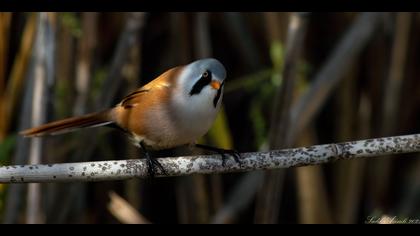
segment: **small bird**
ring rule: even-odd
[[[226,75],[226,71],[222,63],[213,58],[206,58],[182,66],[178,66],[168,70],[147,84],[123,98],[121,102],[112,108],[102,111],[56,121],[26,130],[20,133],[26,137],[35,137],[60,134],[74,131],[84,128],[107,126],[118,128],[128,134],[132,142],[142,150],[147,160],[149,176],[154,176],[156,166],[165,174],[167,173],[158,161],[150,156],[148,150],[159,150],[168,149],[188,144],[204,149],[217,152],[222,155],[224,165],[225,153],[231,154],[238,163],[240,155],[236,151],[217,148],[195,143],[197,139],[206,134],[211,127],[221,106]]]

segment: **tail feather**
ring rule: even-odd
[[[113,122],[109,117],[109,111],[105,111],[103,112],[93,113],[81,116],[68,118],[52,122],[36,127],[25,130],[19,133],[26,137],[35,137],[49,135],[53,135],[71,132],[75,131],[82,128],[102,126],[113,123]]]

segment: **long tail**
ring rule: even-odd
[[[102,112],[92,113],[86,115],[75,117],[68,118],[56,121],[22,131],[21,130],[20,134],[26,137],[35,137],[49,135],[53,135],[71,132],[78,130],[78,129],[91,127],[104,126],[113,123],[109,115],[111,110],[107,110]]]

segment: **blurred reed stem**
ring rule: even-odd
[[[2,38],[0,41],[0,94],[1,96],[4,92],[6,82],[5,77],[6,79],[6,73],[8,61],[9,43],[10,27],[12,15],[12,13],[9,13],[4,12],[0,13],[0,34]]]
[[[252,33],[245,23],[242,15],[237,12],[224,12],[223,15],[226,25],[226,32],[229,36],[226,38],[233,40],[232,44],[236,47],[237,52],[241,55],[240,58],[244,60],[245,67],[250,71],[254,71],[261,68],[262,62],[261,64],[262,59],[259,52],[257,48],[257,44],[254,40]]]
[[[299,214],[298,221],[299,223],[308,224],[330,224],[334,222],[331,214],[331,205],[327,195],[326,183],[323,170],[323,166],[306,166],[308,167],[295,168],[297,188],[297,206]],[[304,134],[298,141],[299,145],[310,145],[317,142],[315,131],[313,127],[311,127],[305,130]]]
[[[382,13],[360,13],[353,23],[334,49],[333,51],[312,81],[313,81],[307,92],[300,98],[296,105],[292,110],[292,128],[288,134],[287,143],[292,143],[305,127],[315,116],[321,106],[329,96],[331,92],[340,81],[344,72],[346,72],[350,63],[355,60],[358,55],[370,39],[381,21],[382,17]]]
[[[289,18],[287,37],[285,45],[284,65],[281,65],[282,61],[273,61],[274,67],[277,71],[273,76],[281,76],[282,80],[282,84],[277,90],[274,99],[270,124],[269,141],[269,146],[270,150],[288,147],[292,144],[286,142],[287,132],[289,132],[290,118],[290,110],[293,99],[294,89],[295,91],[296,70],[305,37],[307,20],[302,13],[292,13]],[[255,223],[277,223],[281,201],[281,193],[283,189],[284,175],[284,170],[279,170],[274,172],[266,172],[263,184],[261,190],[257,196]],[[274,45],[280,41],[280,35],[272,40]],[[268,17],[275,17],[275,15],[269,15]],[[270,29],[277,26],[272,25]],[[272,31],[271,35],[275,35]]]
[[[294,143],[296,137],[303,128],[307,126],[325,102],[328,95],[340,79],[345,70],[344,69],[350,61],[354,60],[359,54],[361,50],[367,43],[379,25],[382,14],[378,13],[358,13],[360,14],[347,31],[331,54],[323,65],[321,69],[315,76],[307,92],[293,106],[292,111],[291,128],[288,133],[288,137],[285,143]],[[251,187],[249,188],[257,190],[258,188]],[[243,196],[243,198],[248,199],[248,196]],[[240,183],[245,180],[242,179],[238,182]],[[237,193],[233,192],[230,194],[234,195]],[[255,194],[255,192],[248,192],[251,194]]]
[[[110,67],[105,79],[102,83],[100,93],[94,103],[93,110],[100,110],[112,106],[112,104],[122,83],[121,77],[122,70],[128,59],[133,46],[141,41],[141,32],[143,28],[146,16],[145,13],[132,12],[123,14],[126,16],[123,28],[112,56]],[[82,139],[78,142],[81,144],[71,157],[71,160],[76,161],[86,160],[89,159],[97,146],[98,138],[100,132],[96,130],[92,130],[80,137]],[[66,203],[60,212],[56,220],[63,223],[68,216],[72,206],[78,195],[76,189],[79,185],[70,185],[68,190],[69,194],[61,201],[67,202]]]
[[[334,194],[335,198],[335,217],[336,223],[348,224],[353,223],[357,220],[358,208],[361,197],[362,183],[364,176],[364,160],[354,160],[335,164],[334,169],[335,190]],[[360,103],[356,88],[358,73],[358,68],[353,63],[352,68],[344,77],[342,82],[340,85],[338,90],[336,106],[338,117],[336,126],[337,140],[344,141],[357,138],[366,138],[370,136],[362,136],[357,132],[358,130],[356,124],[362,124],[358,121],[359,113],[357,108]]]
[[[18,99],[18,95],[22,95],[22,105],[20,110],[20,114],[30,114],[32,109],[32,98],[34,79],[34,62],[33,57],[30,57],[33,51],[32,46],[34,42],[37,24],[36,13],[31,13],[28,18],[25,25],[23,35],[24,37],[21,42],[18,54],[13,65],[10,82],[8,85],[5,96],[13,99],[2,99],[7,104],[11,106],[7,107],[12,111],[15,107],[11,107],[13,103],[17,104]],[[4,223],[8,224],[20,222],[20,216],[21,212],[25,206],[24,199],[23,201],[26,191],[26,186],[20,185],[13,185],[8,188],[8,191],[6,201],[7,203],[5,212]],[[17,139],[15,156],[11,162],[17,164],[26,164],[28,160],[29,150],[29,140],[19,136]],[[22,130],[30,126],[31,116],[18,116],[18,130]],[[11,113],[5,113],[5,120],[10,121]],[[19,90],[25,90],[22,92]],[[27,81],[27,83],[22,82]]]
[[[117,219],[122,223],[125,224],[150,224],[151,222],[138,212],[135,207],[133,207],[130,203],[114,192],[110,192],[109,194],[110,200],[107,206],[109,212]]]
[[[81,115],[87,113],[87,105],[91,84],[93,61],[94,63],[94,53],[97,45],[97,21],[98,13],[90,12],[86,12],[81,14],[82,27],[82,37],[79,39],[77,51],[76,79],[75,83],[76,93],[76,98],[74,106],[74,115]]]
[[[402,85],[406,77],[405,74],[405,70],[411,23],[411,13],[394,13],[395,19],[393,30],[393,39],[391,48],[391,52],[389,64],[389,68],[383,89],[383,96],[381,122],[381,128],[380,135],[395,135],[399,133],[400,113],[403,108],[401,104]],[[375,185],[375,189],[376,199],[382,199],[382,203],[386,202],[385,196],[388,195],[389,188],[388,183],[392,179],[393,167],[393,159],[389,158],[384,158],[383,160],[375,161],[374,177],[373,181]]]
[[[68,22],[77,22],[78,18],[77,13],[58,13],[57,38],[57,46],[58,50],[56,55],[57,59],[60,63],[56,63],[56,74],[57,80],[55,88],[54,107],[54,111],[49,119],[65,117],[73,115],[72,109],[67,108],[73,107],[76,95],[74,85],[77,78],[75,71],[76,66],[75,63],[77,51],[77,43],[72,26]],[[68,196],[72,194],[73,187],[57,184],[45,185],[46,222],[51,223],[61,223],[60,216],[63,211],[56,211],[57,207],[61,207],[64,211],[68,207],[66,200]],[[52,140],[46,139],[47,147],[51,147],[47,151],[52,154],[53,158],[48,158],[44,161],[49,162],[53,161],[60,162],[67,162],[72,160],[68,157],[72,155],[72,150],[77,146],[73,139],[63,136],[57,136]],[[75,210],[81,207],[77,204],[73,204],[70,208]],[[74,190],[81,194],[78,196],[83,196],[83,189]],[[66,143],[59,148],[57,144],[61,144]]]
[[[20,43],[18,52],[13,63],[10,73],[9,80],[7,83],[5,92],[0,94],[1,97],[0,102],[0,110],[1,114],[3,114],[0,118],[0,142],[4,139],[9,131],[13,118],[13,114],[17,114],[18,103],[23,99],[20,99],[22,95],[23,85],[24,80],[28,65],[34,40],[36,29],[36,17],[34,13],[30,13],[28,17],[22,33],[22,38]]]
[[[36,46],[33,52],[35,62],[33,96],[32,104],[31,127],[33,127],[45,123],[47,119],[48,105],[50,98],[51,100],[50,88],[53,84],[54,76],[54,64],[55,36],[54,13],[38,13],[38,30],[36,40]],[[26,222],[31,224],[38,223],[43,223],[45,220],[44,210],[42,208],[42,203],[41,186],[38,184],[28,184],[27,207]],[[37,164],[41,162],[44,151],[43,144],[41,139],[30,139],[29,160],[29,164]]]

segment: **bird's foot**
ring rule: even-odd
[[[167,173],[166,171],[157,159],[153,158],[147,150],[143,142],[140,142],[140,146],[142,151],[145,156],[147,165],[147,169],[149,178],[154,178],[157,172],[157,168],[160,169],[160,170],[163,175],[167,175]]]
[[[217,153],[222,156],[222,166],[225,166],[226,162],[227,158],[228,159],[227,155],[231,155],[234,158],[235,162],[239,164],[240,165],[242,164],[241,159],[241,154],[237,151],[236,150],[224,149],[214,147],[200,144],[196,144],[195,146],[202,149],[212,151]]]
[[[148,171],[148,175],[150,178],[154,178],[157,172],[157,169],[159,169],[163,175],[167,175],[167,173],[166,171],[157,159],[150,157],[150,155],[148,154],[146,154],[146,159]]]

